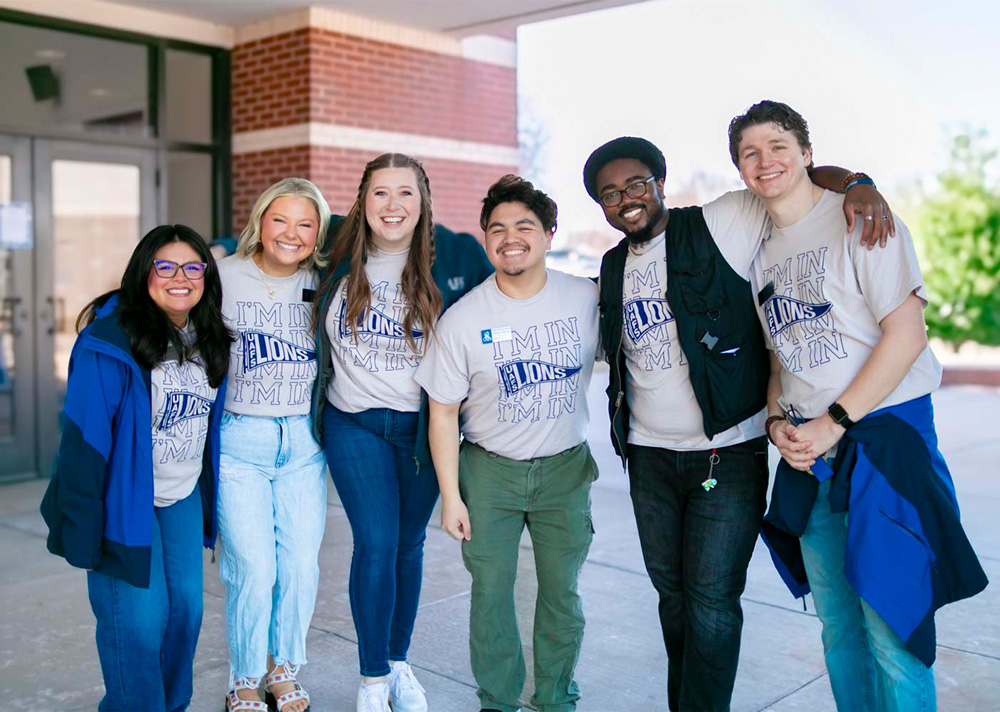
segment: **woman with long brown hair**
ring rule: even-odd
[[[322,280],[315,313],[318,376],[313,397],[313,428],[325,447],[332,478],[353,530],[354,548],[350,579],[350,601],[359,643],[361,683],[356,704],[358,712],[388,712],[391,697],[394,712],[426,712],[428,703],[406,660],[419,600],[425,531],[439,492],[427,442],[426,397],[412,378],[441,312],[492,272],[482,247],[470,236],[455,234],[433,225],[429,183],[421,163],[406,155],[391,153],[377,157],[365,166],[356,201],[345,219],[336,226],[328,274]]]

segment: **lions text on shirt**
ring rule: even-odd
[[[209,415],[218,390],[210,386],[203,365],[197,360],[187,360],[182,364],[169,355],[151,371],[152,443],[154,486],[154,505],[160,507],[168,506],[188,496],[194,489],[202,472],[203,454],[209,426]]]
[[[225,409],[233,413],[256,416],[279,417],[308,414],[311,406],[311,392],[317,373],[314,338],[310,328],[312,303],[304,299],[315,290],[316,276],[312,270],[300,269],[292,276],[281,278],[263,275],[252,259],[233,255],[218,262],[223,291],[222,311],[226,324],[237,334],[231,354]]]
[[[689,368],[678,339],[677,326],[666,299],[667,279],[665,234],[645,244],[630,248],[625,265],[623,291],[624,333],[622,342],[626,360],[628,404],[631,412],[629,444],[678,450],[698,450],[725,446],[743,442],[763,434],[764,411],[709,439],[704,434],[702,414],[691,384]],[[748,278],[753,258],[770,224],[764,205],[746,190],[728,193],[703,206],[703,215],[710,232],[727,262],[737,274]]]
[[[782,406],[810,419],[823,414],[853,380],[884,333],[878,324],[914,292],[926,303],[926,293],[910,234],[900,219],[895,217],[896,233],[884,249],[869,250],[859,244],[863,222],[858,220],[854,234],[846,232],[842,195],[826,191],[806,217],[786,229],[774,228],[763,244],[754,265],[754,287],[770,297],[758,309],[769,348],[777,353],[781,362]],[[928,346],[898,386],[878,407],[895,405],[932,392],[940,383],[942,369]]]
[[[406,337],[403,324],[408,305],[402,290],[402,274],[410,251],[388,253],[371,249],[365,267],[371,291],[369,307],[359,316],[352,329],[346,318],[346,296],[348,277],[342,279],[326,319],[326,328],[331,342],[334,374],[327,389],[327,398],[337,409],[346,412],[358,412],[372,408],[387,408],[403,412],[417,412],[421,402],[420,386],[413,380],[424,346],[424,330],[415,324],[412,329],[412,336],[418,351],[414,351]]]
[[[585,441],[589,415],[586,395],[598,349],[598,289],[592,281],[549,269],[545,287],[535,296],[520,301],[502,294],[493,275],[450,308],[438,322],[436,334],[416,375],[416,380],[435,401],[448,404],[460,403],[460,426],[465,438],[485,449],[511,459],[524,460],[557,454]]]

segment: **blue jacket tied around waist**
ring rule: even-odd
[[[48,551],[65,558],[71,565],[107,574],[144,589],[149,587],[151,549],[154,519],[151,394],[151,373],[134,361],[128,336],[123,330],[116,309],[118,297],[113,297],[98,311],[98,318],[81,332],[72,351],[62,425],[62,436],[55,472],[41,504],[41,512],[49,528]],[[205,547],[214,547],[217,528],[216,506],[219,466],[219,432],[225,397],[225,382],[219,386],[211,412],[199,486],[203,507]]]
[[[960,523],[959,509],[950,473],[938,449],[930,395],[873,412],[849,429],[842,439],[832,469],[819,459],[813,469],[815,476],[793,469],[783,460],[779,463],[769,510],[765,518],[762,534],[781,577],[797,598],[810,591],[802,560],[799,538],[804,531],[821,481],[833,476],[829,498],[832,512],[849,511],[845,566],[846,579],[856,591],[904,641],[908,650],[929,667],[934,663],[936,643],[934,613],[944,605],[973,596],[983,590],[989,582]]]

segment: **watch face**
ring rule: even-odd
[[[828,411],[834,421],[843,426],[847,423],[852,423],[845,410],[840,404],[835,402],[829,406]]]

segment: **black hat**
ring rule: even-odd
[[[596,181],[598,172],[608,163],[617,159],[630,158],[635,159],[647,166],[657,180],[664,180],[666,172],[665,160],[662,153],[654,144],[643,138],[625,136],[614,139],[595,149],[586,162],[583,173],[584,184],[589,195],[596,201],[598,200]]]

